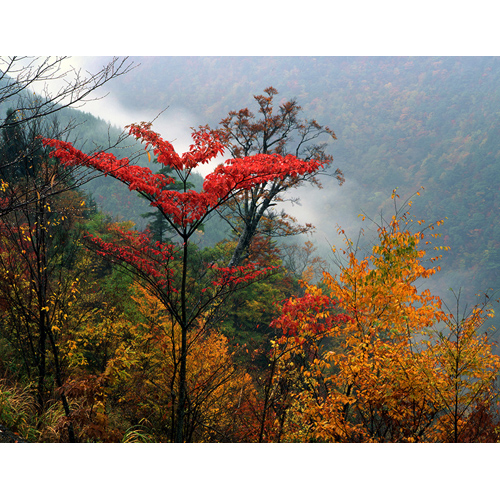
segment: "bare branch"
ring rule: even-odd
[[[72,67],[66,70],[62,68],[68,57],[62,56],[41,58],[37,57],[15,57],[0,57],[0,103],[11,101],[19,115],[18,124],[37,118],[48,116],[67,107],[79,107],[90,101],[100,99],[90,95],[111,80],[128,72],[135,67],[128,59],[115,57],[98,72],[82,74],[82,70]],[[35,84],[44,86],[42,92],[33,100],[30,88]],[[49,84],[61,83],[59,89],[54,92],[49,89]],[[0,123],[0,129],[6,126],[4,119]]]

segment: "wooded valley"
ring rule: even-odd
[[[191,145],[183,150],[147,119],[120,128],[48,97],[25,93],[25,84],[42,76],[45,62],[37,59],[14,78],[2,73],[0,83],[0,423],[27,442],[120,443],[497,443],[500,432],[498,378],[500,358],[496,345],[495,312],[500,284],[500,235],[499,231],[500,143],[497,136],[500,102],[498,58],[253,58],[142,58],[138,68],[116,58],[99,79],[80,81],[70,94],[75,103],[103,84],[131,108],[169,112],[168,106],[183,109],[201,121],[192,124]],[[198,172],[205,165],[213,166],[207,175]]]

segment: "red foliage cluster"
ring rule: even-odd
[[[105,241],[100,238],[89,235],[87,237],[92,244],[97,249],[97,253],[104,256],[112,256],[121,261],[129,264],[144,275],[150,276],[156,280],[157,285],[163,288],[168,288],[170,292],[176,293],[179,291],[172,287],[172,279],[174,274],[174,270],[168,266],[173,259],[177,248],[171,244],[157,242],[153,246],[147,233],[140,233],[136,231],[126,231],[115,225],[109,227],[115,237],[111,242]]]
[[[249,189],[257,185],[261,185],[278,179],[283,180],[288,177],[295,177],[309,173],[314,173],[325,165],[315,160],[304,161],[292,155],[282,156],[278,154],[257,154],[257,155],[227,160],[224,165],[220,165],[215,169],[213,173],[207,176],[203,186],[205,191],[217,194],[222,198],[226,192],[236,189],[240,190]]]
[[[263,269],[257,269],[257,265],[250,263],[243,266],[227,267],[216,268],[219,275],[217,279],[213,280],[212,283],[215,287],[222,287],[236,285],[254,281],[268,273],[269,271],[278,267],[279,266],[270,266]]]
[[[283,305],[280,317],[272,321],[271,326],[282,330],[283,334],[283,341],[288,337],[297,337],[308,329],[311,329],[311,334],[318,339],[327,334],[332,325],[338,323],[345,323],[353,320],[349,316],[343,313],[334,314],[337,302],[329,297],[320,293],[310,293],[308,290],[303,297],[293,297],[285,301]]]
[[[174,224],[183,227],[197,223],[212,209],[214,209],[244,190],[279,179],[292,178],[308,173],[312,173],[325,166],[316,160],[304,161],[291,155],[283,156],[277,154],[269,155],[261,154],[250,157],[231,159],[220,165],[210,174],[206,176],[201,193],[191,190],[183,192],[164,189],[167,184],[175,182],[173,178],[159,174],[153,174],[151,169],[130,164],[128,159],[118,159],[112,154],[103,152],[86,155],[67,142],[43,138],[44,145],[55,148],[51,155],[67,166],[83,165],[97,170],[114,177],[128,185],[130,190],[135,190],[149,197],[152,206],[159,208]],[[152,131],[150,123],[129,126],[129,133],[147,144],[145,148],[152,147],[158,161],[180,173],[210,161],[225,149],[217,132],[201,128],[192,134],[194,143],[186,153],[178,155],[171,144]]]
[[[192,137],[194,142],[190,147],[189,151],[180,156],[175,151],[171,143],[162,139],[160,135],[151,130],[151,124],[143,122],[139,124],[133,124],[129,126],[129,134],[134,136],[142,142],[146,144],[146,148],[151,145],[159,163],[170,166],[178,171],[195,168],[199,164],[204,164],[215,158],[225,150],[221,138],[217,132],[209,130],[205,127],[200,127],[200,129],[192,133]]]
[[[169,183],[175,182],[175,179],[159,174],[155,174],[148,168],[130,164],[129,158],[117,159],[112,153],[98,152],[88,155],[77,149],[69,142],[53,139],[42,138],[42,141],[44,145],[55,149],[50,153],[51,157],[57,158],[60,163],[67,167],[83,166],[95,169],[102,172],[106,175],[110,175],[114,177],[128,185],[130,190],[136,190],[152,196],[158,195],[161,190]]]

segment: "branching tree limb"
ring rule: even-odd
[[[220,124],[220,132],[224,135],[227,147],[234,159],[259,154],[278,154],[284,156],[290,154],[307,161],[314,159],[329,167],[333,160],[332,156],[326,153],[327,143],[315,143],[320,137],[336,139],[335,133],[329,128],[318,124],[315,120],[304,120],[299,117],[301,107],[293,100],[280,104],[277,113],[273,109],[273,97],[279,93],[272,86],[264,89],[265,95],[254,96],[258,106],[259,119],[247,108],[231,112]],[[220,214],[226,219],[233,218],[233,226],[237,227],[238,242],[229,266],[238,266],[245,258],[252,239],[266,227],[268,235],[272,225],[277,234],[299,234],[311,231],[312,225],[301,226],[283,212],[279,216],[271,209],[277,202],[284,201],[283,194],[291,189],[307,183],[321,187],[317,172],[296,176],[289,176],[257,185],[237,199],[234,203],[225,207],[225,212]],[[337,169],[332,173],[326,173],[337,179],[340,184],[345,181],[341,170]]]

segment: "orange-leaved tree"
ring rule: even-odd
[[[352,242],[346,239],[345,262],[339,261],[340,267],[338,275],[324,273],[323,288],[307,285],[304,299],[291,298],[284,306],[282,315],[273,323],[284,333],[276,344],[273,355],[277,365],[275,385],[293,382],[293,397],[287,411],[286,426],[281,432],[282,439],[301,441],[366,442],[403,442],[459,440],[460,436],[470,435],[471,423],[481,417],[488,422],[490,436],[494,421],[492,410],[496,395],[494,384],[500,364],[500,358],[493,353],[490,340],[478,330],[486,311],[475,309],[470,319],[451,329],[454,316],[443,311],[441,300],[427,289],[419,290],[419,284],[440,270],[435,264],[439,256],[428,259],[433,267],[425,267],[425,233],[434,229],[410,218],[410,212],[397,212],[389,223],[378,227],[378,241],[370,254],[360,258]],[[332,321],[339,311],[345,314],[345,321]]]
[[[135,321],[123,318],[117,332],[117,340],[104,373],[109,400],[113,402],[114,419],[128,422],[132,427],[124,432],[124,441],[133,439],[138,425],[145,430],[151,441],[171,441],[175,430],[173,424],[176,418],[176,381],[178,377],[181,343],[181,331],[178,324],[173,324],[161,302],[143,287],[134,284],[132,299],[137,304],[138,316]],[[224,442],[233,441],[238,425],[238,410],[242,400],[252,396],[253,388],[250,377],[236,366],[226,337],[215,330],[207,331],[201,320],[198,328],[191,328],[188,334],[187,401],[185,422],[186,440],[192,442]]]
[[[194,143],[187,152],[178,155],[170,142],[166,141],[151,129],[150,123],[129,126],[129,133],[145,144],[148,154],[153,153],[159,163],[170,168],[177,178],[176,190],[167,187],[176,182],[173,177],[159,173],[154,174],[150,169],[130,164],[128,158],[121,159],[104,152],[87,155],[76,149],[70,143],[44,138],[44,144],[53,148],[53,155],[64,165],[72,167],[79,165],[100,171],[119,180],[148,200],[152,207],[157,208],[174,232],[175,237],[172,243],[153,243],[147,234],[113,228],[114,239],[105,241],[97,237],[90,237],[89,241],[104,256],[126,267],[152,293],[162,302],[172,322],[180,331],[179,367],[175,385],[176,401],[174,441],[181,442],[187,440],[186,420],[188,405],[187,379],[188,341],[190,329],[199,328],[200,317],[207,326],[225,297],[237,289],[265,275],[268,270],[258,268],[255,264],[220,266],[211,262],[203,262],[193,267],[193,256],[196,250],[192,238],[207,218],[221,207],[257,186],[264,186],[278,179],[283,180],[313,174],[324,167],[324,163],[318,159],[301,160],[292,155],[262,154],[229,160],[218,166],[205,178],[202,190],[197,192],[189,188],[191,172],[198,166],[216,158],[224,149],[223,141],[218,132],[202,127],[192,133]]]

